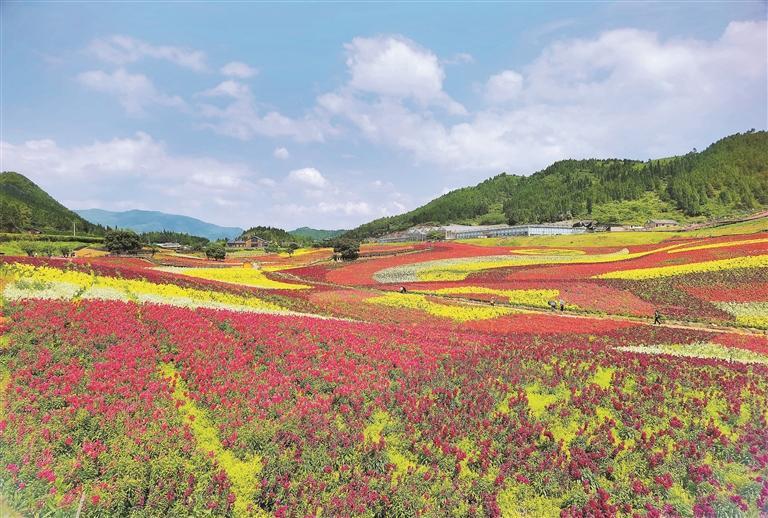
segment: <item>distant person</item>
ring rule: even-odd
[[[557,309],[557,303],[553,300],[549,300],[548,303],[549,307],[553,310],[556,311]]]
[[[560,299],[559,301],[560,311],[564,311],[565,307],[565,304],[563,299]]]
[[[661,324],[661,315],[657,308],[654,313],[654,324]]]
[[[401,286],[399,290],[399,292],[403,294],[407,293],[407,290],[405,286]]]

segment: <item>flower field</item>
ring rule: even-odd
[[[450,243],[369,247],[370,255],[350,263],[323,262],[311,252],[260,269],[187,263],[161,269],[146,261],[105,257],[68,260],[4,257],[0,263],[3,315],[0,328],[0,494],[5,505],[25,516],[328,516],[766,516],[768,510],[768,270],[765,233],[594,248],[569,245],[511,247]],[[653,325],[649,318],[658,308],[663,324]],[[565,307],[553,311],[547,302],[562,300]]]

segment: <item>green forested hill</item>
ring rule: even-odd
[[[19,232],[33,230],[56,233],[68,233],[72,231],[74,221],[78,233],[90,233],[101,234],[105,230],[101,226],[92,224],[59,203],[34,183],[22,175],[14,172],[1,172],[0,177],[0,229],[4,232]]]
[[[288,243],[296,241],[298,238],[283,229],[274,227],[264,226],[255,226],[257,227],[252,227],[245,231],[241,236],[242,240],[251,237],[258,237],[272,243]]]
[[[505,223],[516,224],[550,222],[572,218],[587,218],[609,223],[640,223],[655,216],[686,221],[730,215],[768,206],[768,131],[751,131],[726,137],[700,152],[694,151],[682,156],[646,161],[615,159],[562,160],[528,177],[502,173],[475,186],[455,190],[405,214],[378,219],[350,231],[348,237],[363,238],[405,229],[420,223],[471,223],[478,224]]]
[[[323,230],[306,227],[302,227],[288,232],[296,237],[310,239],[316,241],[333,238],[346,232],[346,230]]]

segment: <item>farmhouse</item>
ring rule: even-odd
[[[679,224],[676,220],[666,219],[650,219],[646,224],[646,228],[650,229],[655,228],[672,227],[679,226]]]
[[[245,239],[240,239],[229,241],[228,240],[226,246],[229,248],[241,248],[245,249],[252,248],[263,248],[267,246],[268,242],[265,240],[257,236],[252,236]]]
[[[183,245],[180,244],[176,242],[167,242],[163,243],[157,243],[156,246],[163,249],[170,250],[175,250],[184,249]]]

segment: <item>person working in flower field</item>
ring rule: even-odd
[[[548,304],[551,309],[556,311],[557,309],[557,302],[553,300],[549,300],[548,303]]]
[[[565,303],[563,299],[560,299],[559,301],[560,311],[564,311],[565,307]]]
[[[661,324],[661,315],[657,308],[654,313],[654,324]]]

